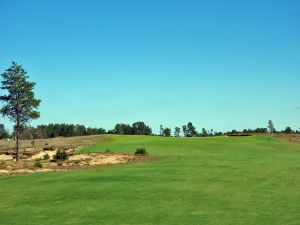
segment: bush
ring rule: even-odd
[[[50,158],[49,154],[47,152],[44,156],[43,154],[43,159],[45,160],[49,160]]]
[[[38,168],[42,168],[43,166],[41,161],[39,160],[41,159],[39,159],[35,161],[34,167]]]
[[[148,154],[145,148],[137,148],[135,152],[135,155],[148,155]]]
[[[69,157],[68,153],[64,150],[59,150],[61,149],[57,150],[56,154],[54,154],[53,159],[56,161],[63,161],[68,159]]]

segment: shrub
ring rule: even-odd
[[[57,161],[63,161],[68,159],[69,157],[68,153],[64,150],[59,150],[61,149],[57,150],[56,154],[54,154],[53,159]]]
[[[148,155],[148,153],[145,148],[137,148],[135,152],[135,155]]]
[[[41,161],[39,160],[41,159],[37,159],[35,162],[34,167],[38,168],[42,168],[43,166]]]
[[[112,153],[112,151],[108,149],[106,149],[105,153]]]
[[[49,160],[50,158],[49,154],[47,152],[44,156],[43,154],[43,159],[45,160]]]

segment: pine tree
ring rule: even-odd
[[[18,162],[20,158],[19,151],[19,141],[20,135],[27,125],[31,120],[39,118],[40,114],[36,109],[37,109],[41,101],[41,100],[35,98],[33,90],[35,83],[27,80],[29,78],[26,71],[21,66],[14,62],[13,62],[11,67],[9,68],[1,75],[3,79],[2,83],[1,89],[8,92],[0,96],[0,99],[4,104],[0,111],[3,116],[7,116],[14,124],[14,132],[16,140],[16,159]]]

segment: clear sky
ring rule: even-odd
[[[294,0],[225,1],[221,0],[191,1],[160,0],[142,1],[88,0],[74,1],[50,0],[46,1],[20,0],[0,0],[0,69],[1,73],[15,61],[23,65],[30,75],[30,79],[36,82],[36,96],[42,100],[40,108],[41,118],[31,124],[64,123],[76,123],[109,129],[117,122],[131,123],[135,121],[144,121],[152,127],[154,132],[158,132],[160,124],[173,128],[192,121],[198,130],[203,127],[223,131],[233,129],[266,127],[268,119],[272,119],[277,129],[283,129],[288,125],[295,129],[300,129],[300,1]],[[1,118],[0,123],[11,124],[5,119]]]

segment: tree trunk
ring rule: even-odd
[[[17,129],[16,134],[16,161],[19,161],[20,160],[19,149],[19,132]]]

